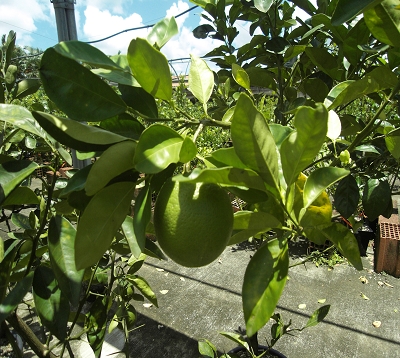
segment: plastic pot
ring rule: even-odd
[[[273,355],[274,357],[283,358],[287,358],[286,356],[272,348],[270,348],[267,346],[259,345],[259,352],[257,353],[261,353],[267,351],[268,351],[270,355]],[[239,346],[239,347],[234,348],[227,353],[235,353],[244,352],[248,351],[243,347]]]

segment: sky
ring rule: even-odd
[[[195,5],[187,0],[76,0],[75,9],[75,16],[79,41],[94,41],[108,36],[123,30],[153,24],[168,16],[177,15]],[[17,45],[23,47],[28,46],[42,50],[55,45],[58,40],[54,9],[50,0],[0,0],[0,35],[8,34],[11,29],[17,33]],[[213,48],[221,45],[221,41],[210,39],[196,39],[192,34],[192,30],[200,24],[207,22],[200,16],[202,9],[197,8],[176,19],[179,29],[179,34],[174,37],[161,49],[168,60],[190,57],[189,55],[203,56]],[[126,52],[131,40],[137,37],[146,37],[148,30],[138,30],[124,33],[108,40],[92,44],[108,55]],[[236,40],[235,46],[239,47],[249,40],[248,25],[241,23],[238,27],[240,34]],[[172,63],[177,73],[187,73],[189,64],[185,61],[179,61]]]

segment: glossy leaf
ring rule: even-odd
[[[20,187],[16,187],[7,197],[2,204],[2,206],[19,205],[38,205],[40,202],[38,198],[34,192],[30,188],[21,186]]]
[[[40,266],[35,269],[32,286],[33,286],[33,295],[36,311],[43,325],[54,335],[60,340],[62,341],[66,338],[67,332],[67,325],[69,313],[69,303],[58,286],[55,276],[51,268],[44,266]]]
[[[262,113],[257,110],[252,101],[246,94],[241,94],[237,103],[234,114],[232,119],[231,132],[232,139],[237,156],[251,169],[257,172],[263,179],[272,191],[277,191],[277,178],[279,177],[278,160],[275,143],[266,121]]]
[[[321,322],[322,322],[329,312],[330,308],[330,305],[325,305],[319,308],[315,311],[313,313],[310,317],[305,326],[303,329],[310,327],[315,326]]]
[[[31,272],[15,285],[15,286],[1,302],[0,305],[0,323],[6,319],[10,313],[14,311],[29,291],[31,289],[34,272],[32,270]],[[3,285],[3,282],[0,283]]]
[[[199,182],[214,183],[224,186],[230,187],[235,186],[256,189],[264,192],[266,189],[262,179],[258,174],[251,170],[228,167],[218,168],[202,169],[195,168],[189,176],[179,175],[175,176],[173,180],[195,183]]]
[[[150,174],[154,174],[160,172],[169,166],[170,164],[179,162],[181,158],[181,151],[183,147],[184,140],[177,132],[170,128],[160,124],[156,124],[149,127],[143,132],[137,145],[134,161],[136,170]],[[195,157],[197,150],[192,140],[190,145],[187,141],[185,145],[190,146],[189,150],[191,158]],[[188,150],[186,146],[185,152]]]
[[[395,87],[397,83],[397,77],[390,69],[384,66],[376,68],[367,74],[362,79],[355,81],[344,81],[333,88],[329,93],[324,103],[330,110],[346,104],[362,96],[372,93]]]
[[[11,92],[12,89],[16,81],[18,69],[17,66],[13,65],[9,65],[6,71],[4,79],[5,84],[8,91]]]
[[[302,107],[297,110],[294,120],[294,126],[296,130],[292,132],[282,143],[280,150],[283,174],[288,186],[294,183],[301,171],[311,164],[324,142],[327,131],[328,113],[326,109],[321,105],[317,105],[315,109],[310,107]]]
[[[145,90],[154,97],[168,101],[170,101],[172,96],[172,79],[170,73],[168,62],[163,54],[150,45],[148,41],[140,38],[138,38],[131,41],[128,50],[127,58],[133,74],[136,79]]]
[[[191,62],[189,74],[189,89],[198,100],[203,104],[207,103],[212,93],[214,86],[214,75],[213,73],[204,60],[191,54]]]
[[[304,208],[306,208],[314,202],[319,195],[327,189],[331,185],[347,176],[350,172],[346,169],[333,167],[322,167],[324,168],[319,168],[312,172],[305,182],[304,191]]]
[[[33,94],[40,88],[41,84],[41,83],[39,79],[32,78],[30,79],[25,79],[17,83],[17,90],[16,94],[15,99],[21,99],[29,95]]]
[[[328,94],[329,92],[328,86],[327,86],[325,82],[318,78],[309,78],[304,81],[304,87],[307,94],[316,102],[323,102]]]
[[[354,17],[365,8],[369,5],[378,2],[375,0],[338,0],[335,10],[332,16],[332,25],[338,26],[350,20]]]
[[[100,122],[100,128],[104,129],[110,132],[135,140],[139,140],[141,134],[145,128],[139,121],[127,115],[120,115],[120,116],[108,119]]]
[[[39,166],[34,162],[27,160],[11,160],[0,165],[0,204],[2,204],[6,198],[21,182],[32,174]]]
[[[239,85],[248,90],[250,90],[250,79],[248,75],[244,69],[238,65],[236,64],[232,64],[232,74],[234,79]]]
[[[336,189],[334,196],[334,204],[338,212],[345,218],[349,218],[355,211],[359,203],[360,196],[359,189],[357,183],[355,179],[352,175],[348,175],[340,181]]]
[[[147,36],[147,40],[151,45],[155,46],[160,49],[174,36],[178,34],[179,32],[175,17],[167,17],[162,20],[156,23],[152,28],[150,32]]]
[[[47,134],[35,120],[32,115],[30,111],[23,107],[22,106],[5,104],[0,104],[0,116],[1,120],[23,130],[36,135],[46,140],[47,138]]]
[[[143,115],[152,118],[158,118],[158,110],[156,102],[153,96],[140,87],[136,87],[123,85],[118,85],[121,92],[121,96],[127,105],[131,107]]]
[[[80,295],[84,270],[77,270],[75,266],[75,244],[76,230],[68,220],[60,216],[53,216],[50,221],[48,232],[48,244],[51,266],[60,288],[63,293],[69,300],[72,305],[77,305],[79,302]]]
[[[391,191],[390,186],[387,180],[379,179],[369,179],[366,184],[364,188],[363,194],[362,201],[364,212],[367,217],[371,221],[375,220],[379,215],[383,215],[389,217],[391,213],[387,216],[388,207],[392,208],[392,204]]]
[[[92,266],[98,261],[109,247],[117,231],[123,222],[128,212],[135,188],[135,183],[127,182],[119,182],[106,187],[98,192],[90,201],[82,214],[78,225],[75,242],[75,257],[77,270]]]
[[[385,140],[386,146],[389,151],[397,161],[400,157],[400,130],[398,127],[397,129],[386,131],[385,129]]]
[[[268,69],[257,67],[249,67],[246,71],[248,75],[250,82],[251,86],[261,87],[266,88],[268,88],[274,91],[276,90],[276,84],[275,79],[272,73],[267,70]]]
[[[151,218],[151,203],[152,201],[151,188],[149,184],[146,184],[140,191],[138,196],[135,201],[133,221],[133,233],[136,240],[137,245],[131,246],[130,244],[130,248],[135,250],[132,252],[135,257],[139,257],[139,255],[143,252],[145,248],[146,236],[146,228]]]
[[[364,13],[364,18],[367,25],[373,36],[383,43],[396,47],[400,47],[400,16],[398,8],[399,4],[397,0],[385,0],[374,6],[369,7]]]
[[[148,283],[145,279],[139,276],[126,276],[127,280],[133,283],[133,284],[143,295],[145,297],[155,306],[158,307],[158,304],[157,299],[155,294]]]
[[[250,351],[250,347],[248,343],[244,338],[243,336],[237,333],[229,332],[219,332],[220,334],[236,343],[239,346],[241,346]]]
[[[75,191],[79,191],[84,189],[85,187],[87,178],[90,171],[92,167],[92,164],[81,169],[76,173],[69,179],[66,187],[61,191],[60,196],[63,197],[67,196],[71,193]]]
[[[337,59],[330,53],[324,48],[311,47],[307,47],[305,51],[308,56],[313,63],[322,71],[328,75],[332,78],[337,80],[341,80],[342,74],[339,69]]]
[[[125,141],[113,145],[103,152],[99,159],[95,161],[87,177],[85,188],[86,193],[89,197],[95,194],[109,183],[109,181],[128,170],[134,168],[133,160],[135,153],[136,143],[133,141]]]
[[[53,47],[56,52],[63,56],[79,62],[83,62],[95,67],[113,70],[121,70],[121,67],[113,61],[110,58],[97,48],[87,43],[74,40],[64,41],[59,43]]]
[[[87,333],[87,338],[96,358],[100,357],[105,337],[107,324],[107,316],[109,307],[107,306],[103,297],[97,297],[90,310],[87,315],[87,319],[86,324],[88,328]]]
[[[113,144],[127,140],[127,138],[107,131],[97,127],[85,124],[69,119],[55,116],[41,112],[33,112],[33,115],[42,127],[55,139],[66,146],[83,152],[100,151],[104,151]]]
[[[363,50],[358,47],[360,44],[364,44],[368,42],[368,39],[370,35],[370,32],[365,22],[364,18],[361,18],[356,24],[356,25],[351,28],[344,40],[343,47],[344,55],[347,59],[353,66],[357,66],[363,54]]]
[[[216,150],[211,153],[211,157],[206,157],[205,159],[213,164],[217,167],[230,166],[237,168],[247,169],[246,168],[246,166],[240,159],[237,155],[235,149],[232,147],[228,148],[221,148]]]
[[[264,13],[268,12],[273,2],[273,0],[254,0],[254,6],[260,11]]]
[[[48,48],[43,55],[41,62],[40,73],[44,89],[51,100],[64,112],[71,118],[75,120],[97,122],[125,112],[126,106],[116,92],[102,80],[88,69],[81,65],[75,60],[65,57],[56,52],[53,48]]]
[[[274,312],[286,282],[288,271],[289,262],[287,241],[282,242],[276,239],[269,242],[256,251],[254,255],[251,259],[246,269],[242,290],[243,309],[246,325],[246,334],[250,337],[257,333],[269,320]]]
[[[233,234],[228,243],[228,246],[236,244],[244,241],[258,234],[264,233],[274,228],[279,228],[283,225],[278,219],[269,213],[261,212],[244,211],[240,211],[236,213],[235,212],[234,217]]]
[[[215,346],[210,342],[206,340],[200,340],[198,343],[198,350],[199,352],[202,356],[203,357],[215,358],[217,352]]]
[[[359,250],[358,243],[353,233],[345,226],[340,223],[332,223],[315,228],[326,240],[330,240],[349,261],[357,270],[362,270],[363,268]]]

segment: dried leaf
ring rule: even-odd
[[[385,285],[391,288],[394,288],[394,286],[386,282],[384,282]]]
[[[157,271],[160,272],[164,272],[164,269],[160,268],[156,268]]]
[[[359,279],[363,284],[368,284],[369,283],[368,279],[364,276],[360,276]]]
[[[168,290],[160,290],[160,293],[164,295],[168,293],[170,291]]]
[[[145,303],[142,305],[146,308],[149,308],[153,306],[153,304],[151,303]]]
[[[320,299],[319,298],[318,303],[322,304],[326,302],[326,299]]]
[[[306,304],[299,304],[298,307],[300,309],[305,309],[306,308]]]
[[[363,299],[365,300],[369,300],[369,299],[366,295],[361,292],[360,294]]]
[[[381,321],[375,321],[371,324],[376,328],[379,328],[381,325]]]

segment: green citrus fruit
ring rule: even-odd
[[[167,256],[180,265],[190,267],[198,267],[207,265],[218,258],[225,248],[230,238],[233,226],[233,209],[228,195],[220,186],[213,184],[199,183],[195,184],[168,180],[163,186],[156,200],[154,212],[154,225],[156,236],[160,246]]]
[[[348,150],[345,150],[341,152],[339,158],[340,156],[340,161],[345,164],[346,164],[350,163],[351,157],[350,159],[350,154]]]

